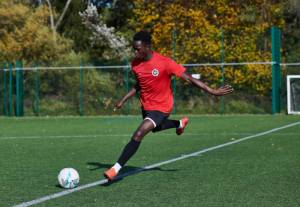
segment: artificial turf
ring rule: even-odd
[[[83,189],[73,193],[39,203],[34,206],[300,206],[299,150],[300,124],[290,127],[213,150],[191,157],[166,164],[103,184]],[[64,191],[58,184],[57,177],[60,170],[66,167],[71,167],[77,170],[80,176],[79,187],[104,179],[102,174],[116,162],[125,146],[130,140],[133,133],[142,121],[139,117],[61,117],[19,118],[0,118],[0,159],[1,193],[0,206],[12,206]],[[154,133],[149,133],[142,142],[138,151],[121,170],[119,174],[123,174],[147,166],[206,149],[293,123],[300,122],[300,116],[242,115],[232,116],[187,116],[191,119],[182,136],[176,136],[175,129]],[[172,116],[171,119],[179,119],[179,116]]]

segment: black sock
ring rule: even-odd
[[[140,144],[141,143],[132,139],[131,140],[125,147],[120,157],[117,162],[123,167],[126,163],[136,152],[139,147]]]
[[[164,121],[164,130],[167,129],[174,128],[178,128],[180,125],[180,121],[176,120],[172,120],[166,119]]]

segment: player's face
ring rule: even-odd
[[[148,54],[148,53],[150,46],[143,43],[139,40],[140,41],[133,41],[132,46],[134,50],[135,54],[136,57],[142,60],[145,60]]]

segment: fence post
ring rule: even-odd
[[[174,102],[174,115],[176,115],[176,76],[174,75],[173,77],[174,95],[173,94]],[[175,29],[173,29],[173,59],[175,62],[175,45],[176,47],[175,38]]]
[[[4,114],[6,117],[7,113],[7,97],[5,96],[7,96],[6,81],[6,69],[5,71],[6,67],[6,62],[4,62]]]
[[[129,90],[129,69],[130,68],[126,67],[126,81],[127,89],[126,91],[128,94]],[[129,100],[127,100],[127,115],[129,115]],[[126,66],[128,66],[128,58],[126,58]]]
[[[23,86],[24,72],[23,67],[23,63],[21,60],[20,65],[20,69],[21,67],[20,74],[20,116],[24,116],[24,90]]]
[[[276,113],[280,113],[280,111],[282,107],[282,97],[281,92],[282,94],[281,77],[281,65],[280,67],[281,59],[281,52],[280,50],[281,46],[280,33],[280,29],[278,29],[274,26],[271,27],[271,32],[272,52],[272,102],[272,112],[274,116]]]
[[[81,80],[80,78],[81,82],[81,116],[83,116],[83,77],[82,64],[82,60],[80,60],[80,66]]]
[[[223,44],[224,40],[223,42],[223,28],[221,29],[221,33],[222,49],[222,86],[224,86],[224,64],[223,66],[224,61],[224,57]],[[223,94],[222,99],[222,113],[224,116],[225,112],[225,98]]]
[[[18,61],[16,61],[16,117],[19,117],[19,72]]]
[[[12,117],[12,62],[10,62],[9,65],[9,72],[10,70],[9,74],[10,80],[9,97],[9,117]]]
[[[35,63],[36,75],[36,117],[38,117],[38,71],[37,66],[38,68],[38,63],[36,59]]]

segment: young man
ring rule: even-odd
[[[171,110],[173,106],[173,96],[170,85],[171,76],[175,75],[183,79],[191,84],[212,94],[212,95],[219,96],[231,93],[234,90],[229,86],[221,87],[215,90],[202,82],[194,78],[188,73],[184,67],[178,64],[170,58],[164,56],[151,50],[151,36],[148,32],[140,31],[134,35],[132,45],[136,56],[132,62],[132,68],[137,81],[133,88],[118,102],[114,106],[114,110],[116,110],[122,106],[124,102],[141,90],[140,98],[142,105],[143,122],[134,133],[130,142],[125,147],[118,161],[114,166],[104,173],[104,176],[110,181],[114,179],[118,172],[125,164],[136,152],[142,140],[150,131],[155,132],[172,128],[176,128],[176,134],[180,136],[183,132],[185,127],[190,120],[186,117],[185,117],[178,121],[168,119]]]

